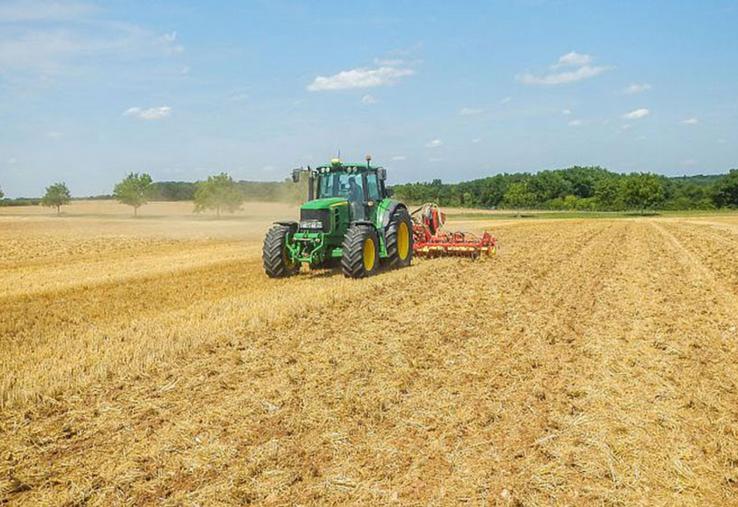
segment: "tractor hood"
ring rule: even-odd
[[[314,200],[305,202],[301,207],[301,209],[306,210],[314,210],[327,209],[333,206],[337,205],[341,205],[348,202],[346,198],[336,197],[331,197],[329,198],[316,199]]]

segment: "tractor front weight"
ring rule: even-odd
[[[298,232],[291,235],[285,245],[289,253],[289,255],[293,261],[308,263],[312,265],[316,265],[322,263],[325,257],[325,234],[319,233],[314,233]]]

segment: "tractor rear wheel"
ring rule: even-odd
[[[390,267],[405,267],[410,265],[413,257],[413,243],[412,222],[409,214],[406,209],[402,208],[394,213],[386,229],[386,245],[388,257],[387,260]]]
[[[378,237],[374,228],[368,225],[352,225],[346,233],[342,246],[343,253],[341,261],[342,271],[346,277],[355,278],[362,278],[372,275],[376,271],[379,264],[379,244]]]
[[[290,227],[283,225],[274,225],[267,233],[263,246],[263,263],[264,269],[267,275],[272,278],[279,278],[291,276],[297,274],[300,268],[300,264],[294,261],[289,257],[285,242],[290,231]]]

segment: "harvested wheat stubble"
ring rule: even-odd
[[[737,293],[730,281],[738,268],[715,253],[737,248],[738,239],[691,224],[642,220],[580,221],[505,224],[496,231],[504,248],[499,256],[477,263],[455,259],[434,260],[358,282],[323,272],[275,282],[261,276],[257,253],[246,253],[242,266],[229,260],[199,268],[183,267],[173,280],[165,275],[116,281],[116,285],[70,288],[79,308],[78,321],[61,323],[62,310],[50,312],[32,334],[23,335],[26,349],[0,340],[4,359],[11,350],[15,378],[3,384],[0,494],[18,504],[88,502],[93,504],[268,503],[524,504],[732,504],[738,499]],[[21,335],[27,327],[22,310],[42,295],[30,295],[3,325]],[[84,297],[108,290],[123,290],[114,300],[98,296],[99,308]],[[140,319],[138,298],[157,301]],[[64,356],[81,363],[78,369],[64,367]],[[66,325],[64,339],[50,345]],[[713,241],[690,241],[695,234]]]

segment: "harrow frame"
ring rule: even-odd
[[[497,252],[497,241],[489,232],[484,231],[481,236],[468,232],[455,231],[446,233],[442,228],[446,220],[445,214],[436,203],[426,203],[412,212],[411,216],[413,221],[413,249],[415,255],[432,257],[449,256],[461,256],[476,259],[483,255],[491,255]]]

